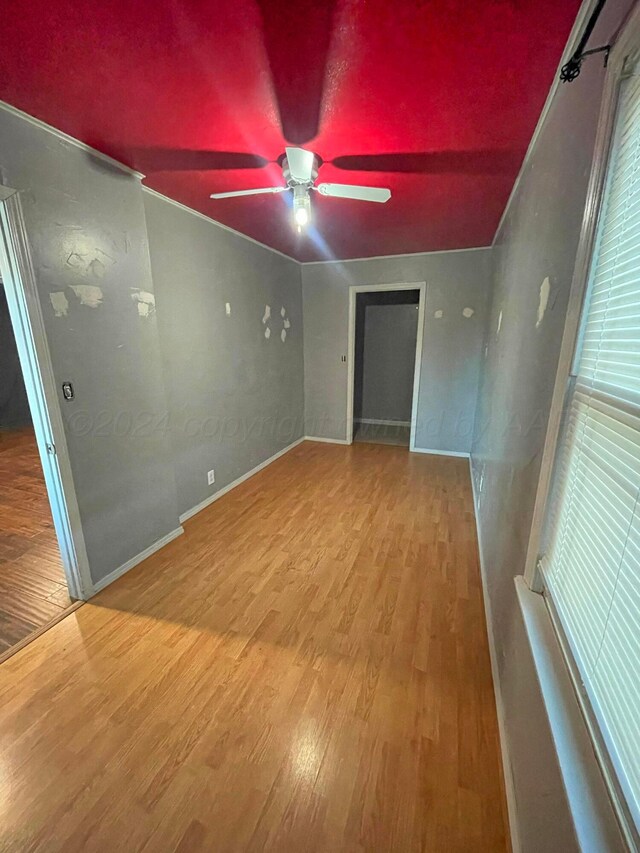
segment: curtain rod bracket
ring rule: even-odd
[[[604,61],[604,65],[606,68],[611,45],[607,45],[587,50],[585,49],[592,34],[597,22],[607,0],[597,0],[589,19],[571,57],[566,64],[563,65],[560,74],[560,80],[563,82],[571,82],[579,76],[583,60],[590,55],[604,52],[605,56]]]
[[[611,49],[611,45],[605,45],[599,47],[584,51],[579,54],[574,54],[562,68],[560,74],[560,80],[563,82],[571,82],[579,76],[583,60],[591,55],[599,53],[604,53],[604,67],[607,67],[609,55]]]

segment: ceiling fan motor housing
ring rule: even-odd
[[[294,188],[297,186],[311,187],[317,178],[319,165],[318,158],[314,154],[313,165],[311,172],[311,176],[308,181],[302,182],[292,176],[289,166],[288,159],[285,157],[282,164],[283,178],[289,187]]]

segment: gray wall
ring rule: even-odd
[[[514,778],[519,831],[523,851],[534,853],[577,850],[576,842],[514,588],[513,576],[522,575],[546,428],[591,165],[603,75],[602,60],[588,59],[577,81],[559,88],[495,241],[492,301],[487,323],[485,351],[472,456],[483,557],[490,604],[489,627],[495,640],[500,687],[504,703],[507,738]],[[619,0],[610,0],[591,44],[606,43],[630,4]],[[539,323],[540,287],[547,277],[551,285],[547,309]]]
[[[353,285],[427,281],[427,296],[418,406],[416,447],[451,452],[469,452],[471,444],[486,309],[489,293],[490,249],[431,253],[359,261],[306,264],[302,267],[304,310],[305,430],[307,435],[337,439],[345,439],[347,404],[347,366],[340,357],[347,354],[349,287]],[[469,319],[463,316],[464,308],[471,308],[474,313]]]
[[[32,423],[25,385],[3,284],[0,278],[0,429],[14,429],[28,426]]]
[[[364,419],[379,420],[410,421],[411,417],[417,334],[418,308],[416,304],[392,305],[366,305],[362,341],[363,346],[361,370],[361,407],[354,407],[354,416]],[[356,363],[356,376],[360,372]],[[360,396],[356,387],[356,399]]]
[[[140,181],[113,168],[71,144],[17,116],[0,109],[0,173],[3,185],[19,189],[56,383],[73,381],[77,399],[61,405],[75,486],[93,580],[99,580],[178,526],[175,490],[168,438],[161,429],[166,409],[157,324],[153,310],[142,316],[139,299],[150,299],[153,290]]]
[[[187,511],[303,435],[304,416],[302,295],[299,264],[218,226],[147,191],[144,196],[169,405],[170,428],[180,514]],[[207,486],[207,470],[215,469],[216,485]],[[271,317],[263,323],[266,305],[270,305]]]

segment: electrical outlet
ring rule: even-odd
[[[208,471],[207,476],[208,485],[213,485],[215,482],[215,472],[212,468],[212,470]]]

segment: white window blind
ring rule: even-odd
[[[607,178],[584,311],[582,333],[556,463],[553,494],[548,513],[545,551],[540,562],[545,586],[568,641],[629,814],[637,830],[640,826],[640,293],[640,77],[632,76],[622,82]]]

